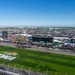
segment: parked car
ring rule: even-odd
[[[26,44],[16,44],[16,47],[21,48],[31,48],[31,46]]]
[[[65,49],[68,50],[66,49],[70,50],[74,50],[74,48],[69,44],[65,45],[63,45],[59,48],[61,49]]]

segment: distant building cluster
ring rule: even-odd
[[[55,40],[62,41],[64,41],[64,39],[67,40],[65,39],[74,38],[75,36],[75,28],[50,28],[42,27],[44,28],[38,27],[34,28],[0,28],[0,39],[1,41],[5,41],[9,42],[7,41],[15,42],[17,37],[21,37],[21,36],[25,37],[27,41],[40,42],[46,42],[44,43],[48,42],[51,43]]]

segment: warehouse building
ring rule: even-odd
[[[40,41],[47,43],[48,42],[52,43],[53,41],[53,37],[51,36],[43,36],[39,35],[36,35],[32,36],[32,41],[35,42],[42,42]]]

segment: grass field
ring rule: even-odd
[[[0,57],[0,63],[1,63],[5,62],[3,63],[7,65],[10,63],[11,66],[14,66],[16,63],[16,67],[20,67],[24,66],[25,69],[29,69],[30,66],[33,71],[37,71],[39,67],[39,71],[42,72],[46,72],[47,69],[48,71],[48,73],[52,75],[55,75],[56,70],[57,71],[57,75],[66,75],[65,73],[67,73],[67,75],[74,75],[75,75],[75,57],[74,56],[70,56],[58,54],[43,52],[36,51],[24,49],[13,48],[11,47],[0,46],[0,53],[8,51],[9,52],[16,52],[20,55],[18,56],[17,57],[17,58],[11,61],[2,59]]]

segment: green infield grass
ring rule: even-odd
[[[59,54],[44,52],[37,51],[25,49],[21,49],[10,47],[0,46],[0,53],[5,52],[14,52],[18,53],[18,54],[17,58],[11,61],[0,58],[0,62],[2,65],[3,61],[5,65],[8,65],[10,62],[10,66],[14,66],[16,63],[16,67],[19,68],[21,68],[23,66],[24,69],[29,69],[31,66],[31,70],[34,71],[38,71],[39,69],[39,72],[44,72],[44,74],[47,70],[50,75],[55,75],[55,72],[57,72],[57,74],[56,75],[75,75],[75,56],[71,56]]]

